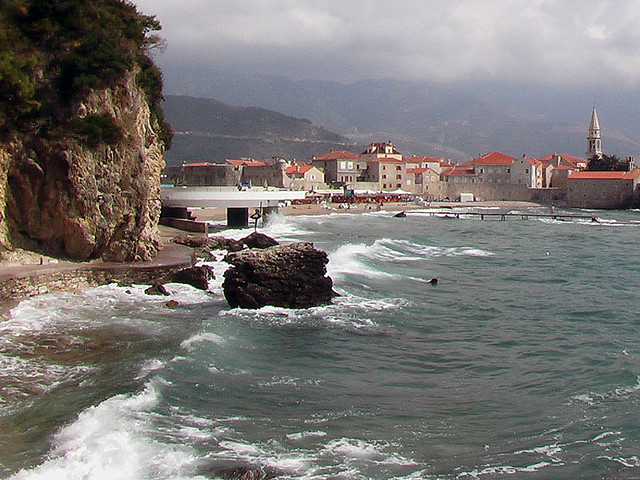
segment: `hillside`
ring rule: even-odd
[[[310,121],[259,108],[234,106],[210,99],[206,99],[183,96],[167,96],[162,106],[167,119],[175,131],[172,149],[164,156],[168,165],[176,165],[186,162],[223,162],[228,158],[250,157],[259,159],[277,156],[304,160],[315,154],[324,153],[332,149],[347,148],[352,145],[347,138],[313,125]]]
[[[344,135],[361,145],[376,140],[393,140],[404,154],[431,155],[445,155],[457,161],[464,161],[474,156],[496,150],[515,156],[526,155],[540,157],[552,152],[562,152],[582,157],[586,147],[585,139],[592,103],[596,103],[600,114],[606,152],[622,157],[640,152],[640,142],[637,136],[640,126],[636,112],[640,109],[640,97],[632,92],[616,92],[553,90],[532,87],[512,88],[496,84],[484,84],[449,86],[400,80],[365,80],[349,84],[321,81],[293,81],[278,77],[245,76],[211,71],[182,69],[178,72],[167,67],[164,72],[168,92],[214,98],[237,105],[253,105],[308,119],[315,124]]]

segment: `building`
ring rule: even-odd
[[[442,172],[441,177],[446,184],[442,191],[446,197],[453,199],[460,198],[460,193],[471,193],[477,198],[483,200],[530,200],[532,194],[531,189],[540,188],[542,183],[542,164],[537,160],[524,156],[518,159],[499,152],[492,152]]]
[[[240,182],[243,171],[229,164],[217,164],[205,162],[197,163],[186,163],[179,166],[164,168],[163,183],[167,183],[182,186],[200,186],[223,185],[236,185]]]
[[[368,181],[377,183],[381,191],[388,191],[401,190],[409,192],[413,191],[414,176],[407,169],[407,162],[401,157],[393,156],[395,157],[380,157],[374,158],[368,162]]]
[[[367,178],[367,173],[368,165],[367,160],[353,152],[341,150],[342,151],[333,151],[319,157],[312,157],[311,164],[324,172],[325,182],[330,185],[337,186],[342,186],[351,184],[355,182],[365,182]]]
[[[367,148],[361,155],[364,158],[368,160],[373,160],[383,158],[392,158],[398,160],[403,160],[403,156],[396,148],[391,141],[386,142],[375,142],[370,144]]]
[[[592,111],[591,119],[588,130],[587,141],[587,161],[589,162],[595,158],[603,158],[601,132],[600,125],[595,105],[594,104]]]
[[[582,170],[587,167],[587,161],[581,158],[564,154],[553,153],[537,160],[542,163],[542,177],[541,188],[567,188],[567,179],[570,174],[576,171]]]
[[[298,190],[313,191],[321,189],[325,187],[325,177],[323,171],[312,165],[297,162],[293,162],[284,170],[289,180],[289,188],[293,190]]]
[[[585,171],[575,172],[568,177],[567,205],[571,207],[582,208],[616,209],[627,208],[640,203],[640,169],[635,169],[631,171]]]

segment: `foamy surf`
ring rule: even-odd
[[[161,380],[148,383],[142,392],[135,395],[118,395],[82,412],[75,422],[61,430],[52,440],[53,448],[46,461],[32,470],[21,471],[11,477],[12,480],[64,479],[137,480],[146,478],[184,479],[194,470],[194,452],[189,448],[179,444],[168,445],[153,439],[154,426],[152,410],[158,403]]]

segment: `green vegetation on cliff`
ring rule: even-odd
[[[162,95],[162,76],[150,57],[150,51],[162,42],[153,32],[160,30],[160,25],[154,17],[140,14],[132,3],[118,0],[0,0],[0,138],[17,131],[45,136],[71,134],[89,146],[117,141],[118,128],[110,117],[88,115],[83,119],[74,118],[73,106],[92,90],[107,87],[128,71],[137,71],[136,82],[144,90],[163,143],[169,148],[172,137],[171,129],[164,119],[161,107]]]

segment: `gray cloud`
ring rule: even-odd
[[[165,0],[136,0],[139,9],[147,14],[156,15],[164,26],[163,35],[170,46],[159,59],[161,64],[205,66],[209,68],[342,81],[384,77],[441,81],[493,80],[573,86],[615,85],[635,88],[640,82],[640,2],[633,0],[458,0],[355,0],[347,2],[335,0],[198,0],[184,2]]]

